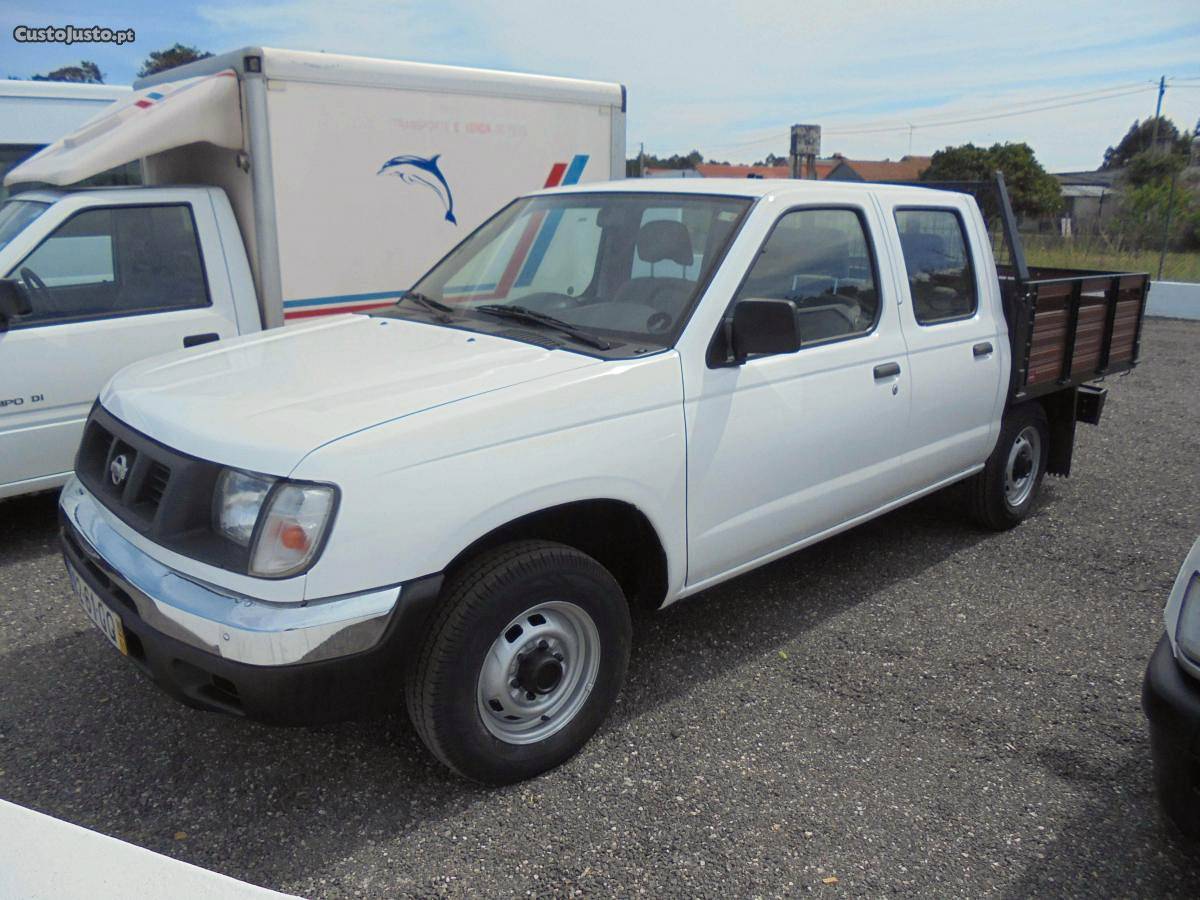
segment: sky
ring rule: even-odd
[[[1190,130],[1200,118],[1200,5],[1193,0],[1054,2],[1050,0],[846,0],[816,3],[790,0],[721,3],[627,0],[582,3],[569,0],[180,0],[171,4],[156,0],[0,0],[0,76],[26,77],[87,58],[98,62],[109,83],[130,83],[146,54],[181,41],[216,53],[254,44],[616,81],[628,87],[627,151],[668,155],[698,149],[708,158],[744,162],[787,151],[789,125],[807,122],[823,126],[822,153],[872,160],[930,153],[950,144],[1025,141],[1050,171],[1093,169],[1134,120],[1153,116],[1159,76],[1168,76],[1162,113]],[[67,24],[135,29],[136,41],[123,46],[17,44],[13,27]]]

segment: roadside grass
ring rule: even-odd
[[[1079,240],[1068,241],[1060,238],[1049,238],[1037,235],[1022,235],[1029,266],[1038,266],[1130,272],[1148,272],[1154,279],[1158,274],[1159,252],[1151,250],[1118,250],[1099,241]],[[1163,281],[1200,282],[1200,251],[1185,252],[1169,251],[1166,256],[1163,269]]]

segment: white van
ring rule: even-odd
[[[393,305],[427,268],[512,197],[536,189],[623,177],[625,88],[617,84],[261,48],[248,48],[181,67],[137,83],[131,96],[7,173],[6,185],[36,185],[0,206],[0,418],[0,498],[55,487],[68,478],[84,420],[102,385],[120,368],[143,357],[328,314]],[[83,179],[140,158],[145,185],[128,188],[69,190]]]
[[[0,80],[0,176],[44,147],[73,131],[116,101],[127,98],[132,90],[128,85],[82,84],[68,82]],[[0,185],[0,201],[7,196],[6,189]]]

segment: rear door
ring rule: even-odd
[[[901,301],[899,310],[912,374],[911,466],[907,469],[914,488],[926,486],[961,473],[985,460],[996,437],[1003,364],[1007,350],[1006,335],[1001,330],[994,289],[987,291],[988,279],[995,279],[989,248],[976,230],[977,219],[964,201],[952,198],[940,205],[928,206],[882,201],[885,219],[890,219],[889,238],[893,243]]]
[[[102,386],[117,370],[139,359],[238,333],[210,200],[196,191],[155,189],[153,202],[112,202],[114,195],[67,198],[63,217],[31,238],[29,248],[10,247],[19,258],[3,275],[21,281],[30,296],[32,312],[11,321],[0,341],[0,497],[55,486],[69,474],[85,416]],[[218,249],[206,257],[201,247]],[[130,191],[130,201],[145,195]]]
[[[787,299],[800,311],[802,348],[795,353],[754,358],[735,366],[685,364],[685,405],[688,433],[688,588],[732,574],[879,508],[899,496],[895,470],[903,466],[902,449],[907,437],[910,377],[893,282],[881,279],[876,237],[881,227],[875,208],[865,204],[796,207],[779,213],[765,237],[741,236],[755,243],[744,278],[728,302],[744,298]]]

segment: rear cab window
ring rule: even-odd
[[[896,209],[894,214],[907,277],[914,316],[919,325],[930,326],[972,317],[978,309],[978,293],[974,264],[971,255],[964,222],[958,211],[945,208],[901,208]]]

